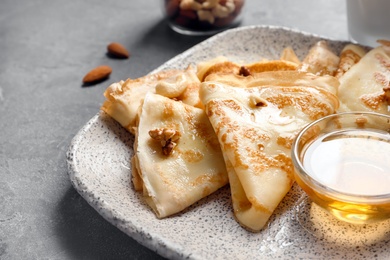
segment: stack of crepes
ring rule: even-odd
[[[142,191],[145,199],[158,218],[163,218],[177,213],[229,183],[231,192],[234,216],[243,227],[254,232],[259,231],[265,226],[275,209],[290,189],[294,181],[290,151],[293,140],[302,127],[315,120],[338,111],[365,110],[387,113],[387,105],[390,74],[389,42],[382,41],[383,45],[367,53],[362,47],[350,44],[345,47],[339,56],[332,52],[323,40],[312,47],[301,62],[291,47],[285,48],[279,60],[264,60],[249,64],[240,64],[223,57],[190,65],[184,70],[168,70],[138,78],[115,83],[108,87],[104,94],[107,99],[101,108],[135,136],[134,153],[132,160],[132,182],[136,190]]]

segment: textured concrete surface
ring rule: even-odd
[[[161,258],[108,223],[83,200],[71,186],[67,173],[65,153],[73,136],[98,110],[103,101],[103,91],[111,82],[144,75],[169,59],[207,38],[181,36],[171,31],[163,20],[159,1],[121,0],[98,0],[72,1],[50,0],[1,0],[0,5],[0,224],[0,259],[156,259]],[[247,0],[245,17],[242,25],[264,24],[285,26],[338,39],[347,39],[347,31],[344,0]],[[103,64],[111,65],[114,71],[108,80],[94,86],[82,87],[81,80],[85,73],[94,67]],[[129,60],[113,60],[106,56],[105,46],[112,41],[122,42],[133,54]]]

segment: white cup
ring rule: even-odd
[[[390,40],[390,0],[346,0],[347,6],[348,27],[350,39],[355,42],[374,47],[378,45],[377,40],[380,39],[385,39]]]

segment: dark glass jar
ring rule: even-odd
[[[165,14],[172,29],[180,33],[190,35],[210,35],[238,25],[241,21],[242,17],[242,11],[245,0],[163,0],[164,2],[163,6]]]

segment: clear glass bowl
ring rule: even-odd
[[[242,12],[245,0],[163,0],[163,10],[170,26],[176,32],[187,35],[211,35],[236,26],[242,21]]]
[[[312,201],[342,221],[357,224],[366,224],[380,221],[390,218],[390,116],[367,112],[354,112],[352,113],[343,113],[331,115],[318,120],[306,126],[298,135],[293,144],[292,151],[292,158],[295,169],[295,180]]]

